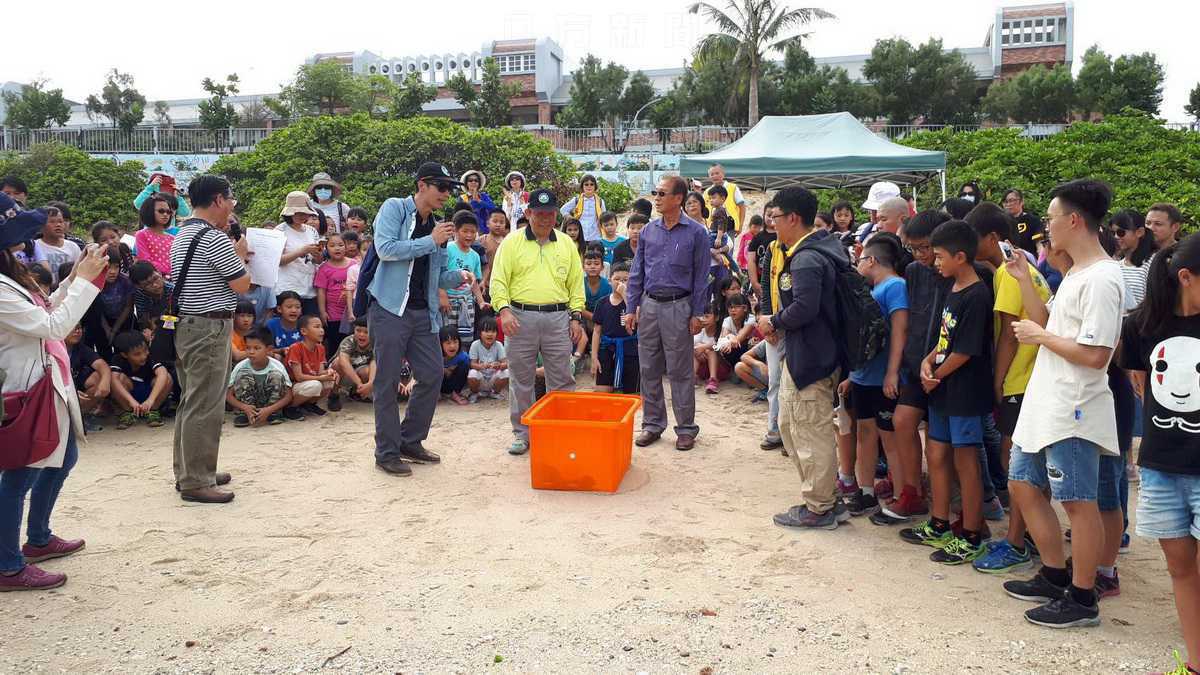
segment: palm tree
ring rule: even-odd
[[[759,119],[758,95],[759,83],[766,51],[783,50],[789,43],[803,39],[807,34],[789,35],[790,30],[798,26],[805,25],[816,19],[834,18],[832,14],[820,8],[807,8],[789,9],[770,0],[726,0],[726,10],[705,2],[695,2],[687,8],[690,13],[701,14],[714,23],[719,31],[706,36],[696,45],[695,56],[701,59],[736,47],[734,59],[737,65],[746,70],[749,79],[748,126],[754,126]]]

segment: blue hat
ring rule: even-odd
[[[547,189],[538,189],[531,192],[528,207],[529,210],[558,210],[558,204],[553,192]]]
[[[47,213],[44,209],[28,210],[21,210],[16,202],[8,194],[0,193],[0,248],[6,249],[31,239],[44,228],[47,218]]]

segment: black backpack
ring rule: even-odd
[[[838,334],[844,349],[847,364],[851,370],[861,369],[874,357],[886,349],[889,330],[889,324],[871,293],[871,287],[867,280],[844,259],[839,259],[819,248],[812,248],[832,263],[834,268],[835,321]]]

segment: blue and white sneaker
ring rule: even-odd
[[[1032,566],[1032,559],[1028,550],[1024,552],[1018,552],[1005,538],[988,544],[987,550],[984,555],[974,560],[972,564],[974,569],[982,573],[993,574],[1001,574],[1011,572]]]

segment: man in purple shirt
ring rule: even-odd
[[[643,427],[635,442],[641,448],[657,441],[666,428],[667,416],[662,379],[665,374],[670,380],[678,450],[692,450],[699,428],[695,423],[695,407],[693,357],[693,336],[700,331],[700,319],[710,301],[707,291],[710,256],[709,234],[705,226],[682,213],[682,205],[687,192],[687,184],[680,176],[668,176],[661,179],[656,190],[651,193],[660,217],[643,228],[630,272],[626,293],[627,313],[625,320],[629,332],[637,330],[643,405]]]

